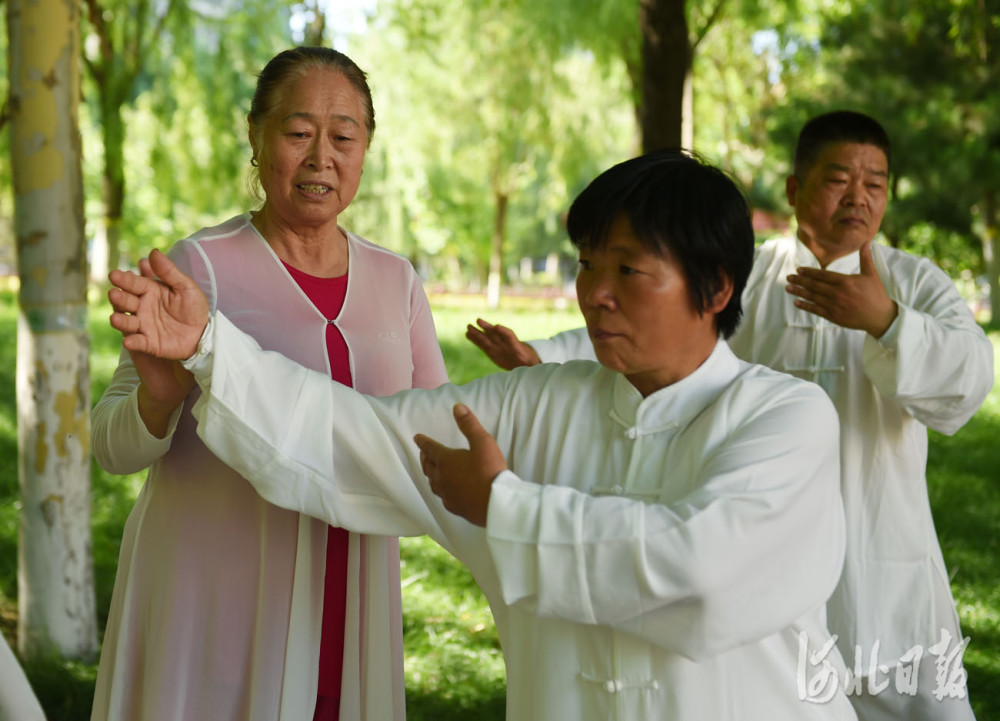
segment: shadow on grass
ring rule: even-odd
[[[997,662],[995,650],[1000,647],[1000,630],[995,629],[991,630],[976,630],[971,637],[971,643],[964,657],[964,664],[968,673],[968,685],[969,697],[977,719],[981,721],[1000,719],[1000,666]],[[968,633],[968,629],[962,629]]]
[[[479,721],[504,721],[506,708],[504,692],[501,688],[492,695],[469,699],[468,703],[458,703],[439,694],[425,694],[407,689],[407,721],[465,721],[472,719]]]
[[[24,662],[23,667],[31,685],[42,706],[48,721],[84,721],[90,718],[96,679],[96,665],[65,661],[57,658],[51,658]]]
[[[978,720],[1000,719],[1000,547],[1000,463],[998,457],[1000,430],[1000,418],[988,404],[953,437],[930,433],[927,472],[929,493],[937,532],[951,577],[964,634],[972,640],[965,658],[970,696]]]

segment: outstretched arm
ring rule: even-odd
[[[479,526],[485,526],[493,481],[508,465],[496,441],[482,426],[470,409],[463,404],[458,404],[452,409],[456,424],[469,443],[469,449],[447,447],[423,434],[418,434],[413,438],[420,450],[421,468],[428,478],[431,490],[441,498],[446,509]]]
[[[477,319],[478,328],[470,323],[467,327],[466,338],[480,349],[497,365],[506,370],[511,370],[517,367],[536,365],[541,363],[538,353],[529,345],[519,340],[515,333],[510,329],[501,325],[494,325],[482,319]]]
[[[161,251],[153,250],[149,257],[140,261],[141,275],[128,271],[114,270],[108,276],[114,287],[108,293],[114,312],[110,318],[111,326],[123,333],[123,346],[131,352],[145,353],[159,358],[179,360],[193,356],[209,319],[209,306],[206,297],[194,280],[184,274]]]

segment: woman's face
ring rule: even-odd
[[[599,361],[607,367],[623,373],[644,397],[689,375],[712,353],[718,337],[714,316],[727,305],[733,287],[727,280],[703,313],[699,313],[692,303],[685,274],[679,263],[669,256],[658,256],[647,250],[636,236],[627,217],[621,216],[612,224],[605,247],[581,250],[576,286],[579,304]]]
[[[364,107],[359,93],[341,73],[327,68],[312,68],[291,84],[280,103],[265,121],[263,129],[250,127],[250,141],[259,164],[260,181],[265,195],[265,211],[292,228],[336,223],[339,215],[352,201],[359,187],[367,145]]]

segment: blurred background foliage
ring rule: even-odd
[[[378,128],[367,161],[361,192],[343,219],[351,229],[411,258],[431,282],[448,289],[484,287],[492,255],[507,286],[557,285],[572,275],[573,254],[562,230],[563,215],[573,197],[599,170],[638,153],[642,143],[637,122],[641,68],[638,3],[605,0],[318,0],[296,3],[260,0],[83,0],[82,38],[84,167],[88,234],[97,281],[104,277],[104,249],[110,239],[110,265],[131,265],[138,256],[256,205],[246,192],[250,156],[245,117],[256,73],[272,54],[292,44],[321,42],[345,51],[367,70],[374,93]],[[807,117],[840,106],[872,113],[885,124],[894,141],[894,199],[883,228],[886,241],[930,257],[955,276],[965,275],[965,292],[979,295],[996,275],[995,249],[1000,179],[1000,0],[797,0],[779,3],[762,0],[661,0],[685,5],[692,55],[690,133],[692,147],[739,178],[757,208],[761,233],[776,232],[790,221],[783,188],[796,131]],[[0,266],[14,267],[6,133],[0,149]]]
[[[247,192],[250,151],[245,118],[257,72],[274,53],[295,44],[326,44],[348,53],[370,76],[378,125],[358,197],[342,219],[346,227],[410,258],[427,279],[451,377],[461,381],[490,371],[490,365],[460,337],[463,325],[479,313],[535,338],[580,323],[557,296],[571,282],[576,260],[562,226],[571,199],[602,169],[640,152],[641,36],[638,0],[81,0],[82,134],[87,234],[98,288],[105,265],[130,267],[143,254],[258,205]],[[894,140],[892,201],[883,226],[885,241],[931,258],[951,274],[982,320],[989,317],[988,287],[1000,304],[996,249],[1000,175],[1000,0],[657,0],[684,6],[691,52],[689,145],[739,179],[753,203],[761,237],[784,231],[792,218],[783,193],[795,136],[808,116],[838,107],[860,110],[880,118]],[[979,718],[1000,715],[1000,575],[996,507],[998,391],[983,410],[954,440],[931,435],[930,489],[964,627],[974,640],[966,661]],[[429,542],[404,542],[408,687],[412,718],[503,717],[503,668],[489,614],[470,579]],[[14,295],[0,291],[0,390],[0,456],[0,628],[9,636],[16,619],[17,482],[13,363]],[[108,607],[123,524],[143,477],[113,478],[95,468],[91,484],[95,576],[101,627]],[[95,666],[58,661],[28,669],[51,718],[87,718]],[[8,133],[0,131],[0,277],[16,272]],[[106,311],[95,304],[91,327],[93,399],[100,397],[117,359],[118,338],[106,325]],[[510,293],[503,312],[488,310],[476,294],[486,287],[492,257]],[[7,20],[0,14],[0,128],[7,120]],[[541,299],[527,311],[515,305],[530,295]]]

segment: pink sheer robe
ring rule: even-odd
[[[93,449],[98,462],[111,473],[134,473],[150,465],[149,475],[126,524],[102,653],[92,718],[96,721],[279,721],[311,718],[316,699],[327,525],[264,502],[247,482],[213,456],[198,439],[189,410],[199,395],[195,390],[174,418],[166,440],[150,437],[138,416],[135,393],[139,378],[125,352],[109,387],[93,411]],[[302,364],[329,374],[325,319],[303,293],[253,226],[247,213],[176,244],[170,256],[200,283],[212,303],[266,348],[277,350]],[[402,258],[349,233],[350,267],[345,305],[335,322],[348,344],[354,387],[374,395],[388,395],[408,387],[435,387],[447,379],[426,298],[413,268]],[[395,539],[350,535],[341,721],[404,719],[398,550]]]

